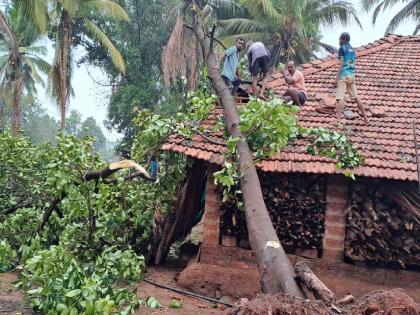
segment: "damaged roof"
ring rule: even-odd
[[[413,124],[415,120],[418,125],[417,135],[420,140],[420,36],[404,36],[389,35],[382,39],[357,49],[356,84],[359,96],[364,104],[374,114],[368,126],[364,124],[363,119],[359,116],[352,120],[346,119],[345,132],[354,145],[365,158],[364,164],[354,170],[354,174],[360,176],[414,181],[418,181],[415,159]],[[333,129],[337,118],[332,114],[317,112],[322,100],[329,95],[335,95],[333,85],[339,64],[336,54],[325,58],[316,60],[302,66],[308,94],[308,101],[301,109],[298,115],[299,124],[303,127],[322,127]],[[297,172],[326,174],[343,173],[336,168],[334,160],[305,153],[307,143],[303,140],[297,140],[272,157],[264,160],[257,164],[258,168],[266,172]],[[223,155],[226,149],[222,131],[203,135],[195,135],[192,140],[186,140],[177,135],[172,135],[162,149],[177,152],[212,163],[222,165],[224,160]],[[287,87],[281,73],[274,73],[268,87],[274,89],[277,94],[283,94]],[[208,130],[216,123],[223,114],[222,108],[216,106],[209,116],[201,125]],[[357,105],[346,98],[347,108],[357,114]]]

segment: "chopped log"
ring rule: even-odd
[[[303,261],[296,262],[295,268],[297,277],[300,281],[302,285],[309,289],[315,296],[317,298],[323,301],[327,305],[331,305],[335,300],[335,296],[333,292],[312,272],[307,263]]]

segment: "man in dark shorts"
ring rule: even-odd
[[[287,66],[283,73],[286,82],[289,86],[288,90],[283,95],[290,97],[294,104],[298,106],[301,106],[305,104],[307,100],[306,89],[304,77],[303,73],[301,71],[297,70],[293,61],[289,61]]]
[[[233,96],[236,92],[241,82],[238,70],[239,57],[239,53],[242,49],[244,44],[244,39],[241,37],[237,38],[235,46],[230,47],[225,51],[221,61],[221,63],[223,66],[222,74],[221,76],[225,83],[230,89]]]
[[[247,46],[248,50],[247,54],[249,66],[249,70],[251,74],[252,78],[252,91],[253,95],[257,95],[257,85],[258,81],[262,80],[262,86],[260,96],[263,97],[268,79],[269,67],[269,54],[266,48],[262,42],[258,42],[248,41]]]

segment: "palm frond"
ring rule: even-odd
[[[337,53],[338,49],[333,46],[324,42],[318,41],[316,41],[316,45],[317,44],[327,51],[329,53],[333,54]]]
[[[212,3],[218,19],[227,19],[229,18],[245,16],[246,14],[246,8],[238,3],[238,1],[232,0],[213,0]]]
[[[22,53],[27,54],[25,53],[41,55],[45,56],[47,53],[47,47],[45,46],[30,46],[26,47],[19,47],[19,52]]]
[[[37,57],[30,57],[32,61],[36,67],[40,72],[44,74],[48,74],[51,70],[52,65],[46,61],[41,58]]]
[[[167,44],[164,48],[162,56],[162,63],[163,81],[165,86],[169,86],[171,82],[175,82],[177,77],[186,75],[186,62],[183,48],[184,36],[184,24],[181,16],[178,15],[174,28],[167,43]]]
[[[331,27],[336,25],[336,23],[340,23],[345,26],[349,23],[351,19],[354,19],[360,28],[362,28],[362,26],[359,19],[358,20],[357,12],[351,3],[347,1],[327,1],[330,2],[328,5],[322,6],[316,11],[317,19],[325,26]]]
[[[362,7],[366,12],[371,10],[379,1],[380,3],[380,0],[361,0],[361,3]]]
[[[113,44],[111,41],[103,31],[99,29],[99,27],[87,20],[84,25],[84,26],[89,36],[93,39],[98,41],[108,52],[114,64],[118,69],[121,73],[125,74],[125,63],[123,58],[121,54]]]
[[[376,23],[377,18],[382,9],[383,5],[384,5],[385,1],[382,1],[382,2],[378,4],[378,5],[374,10],[373,14],[372,15],[372,22],[374,26]]]
[[[281,18],[281,16],[274,6],[271,0],[241,0],[240,3],[244,5],[249,11],[251,15],[259,19],[270,18],[277,19]]]
[[[119,20],[130,21],[130,18],[125,9],[115,2],[111,0],[89,0],[91,1],[86,1],[81,4],[81,11],[86,12],[90,12],[94,14],[97,12],[102,14],[107,17],[111,18],[115,20]]]
[[[44,81],[39,74],[33,61],[33,58],[25,56],[25,57],[22,58],[23,63],[28,67],[30,71],[28,73],[29,77],[28,80],[33,78],[34,81],[41,84],[44,88],[45,84]]]
[[[48,0],[15,0],[17,5],[23,9],[23,15],[29,17],[30,21],[34,24],[38,31],[43,34],[47,32],[49,23],[48,6]]]
[[[413,35],[417,35],[420,31],[420,23],[418,23],[413,33]]]
[[[260,23],[256,21],[251,19],[238,18],[234,18],[232,19],[222,20],[217,23],[222,27],[224,32],[228,34],[245,33],[252,33],[259,32],[264,30],[264,26]]]
[[[412,17],[416,17],[416,13],[420,11],[420,0],[412,0],[394,16],[387,27],[386,32],[388,33],[392,33],[403,21]]]

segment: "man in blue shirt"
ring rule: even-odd
[[[236,44],[225,51],[220,64],[223,64],[222,78],[226,84],[231,90],[232,95],[236,93],[241,82],[240,77],[238,70],[239,57],[239,53],[242,49],[244,45],[244,38],[240,37],[236,39]]]
[[[337,114],[339,120],[342,115],[343,110],[345,106],[345,101],[344,99],[346,89],[351,99],[356,101],[358,109],[362,114],[367,125],[369,121],[366,115],[365,109],[363,104],[358,96],[356,87],[355,82],[355,75],[356,55],[354,50],[350,44],[350,37],[349,33],[345,32],[340,35],[339,41],[340,49],[339,47],[338,57],[341,61],[340,67],[335,81],[335,87],[337,87],[336,98],[338,103]]]

